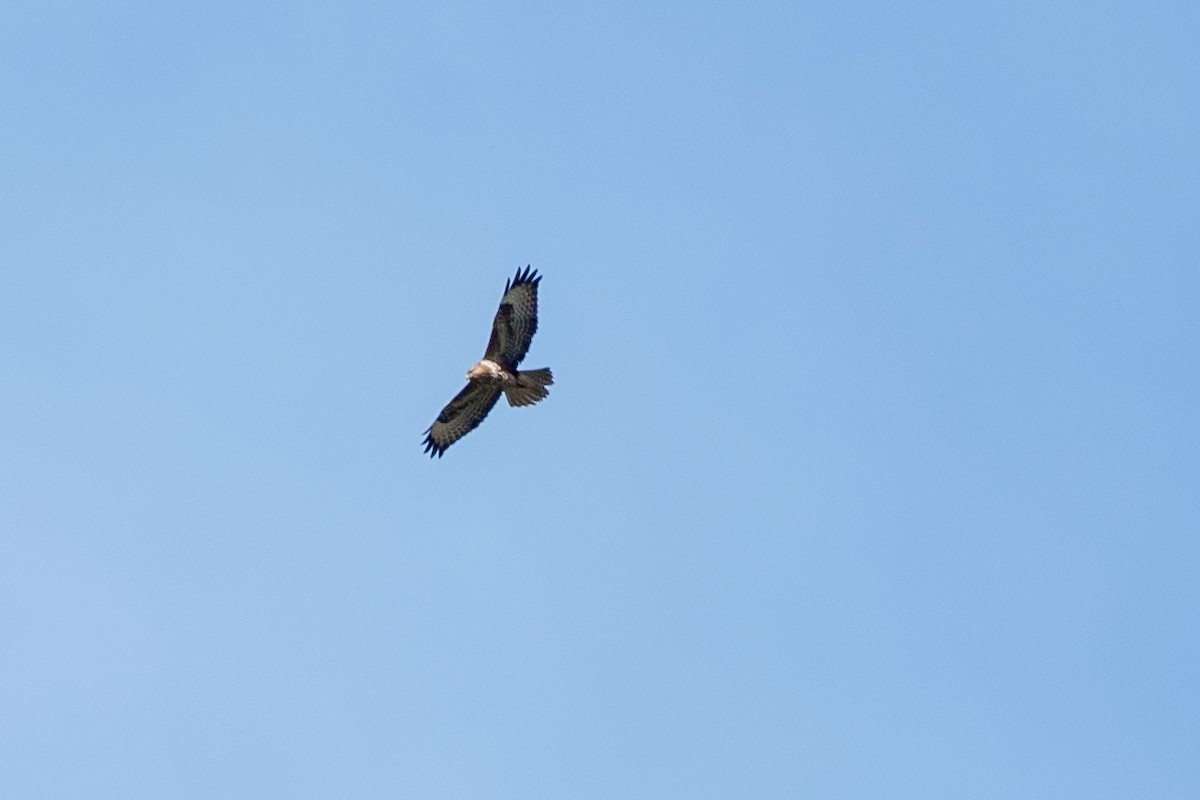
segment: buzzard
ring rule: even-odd
[[[441,457],[447,448],[479,425],[491,410],[503,392],[510,406],[533,405],[549,395],[546,387],[554,384],[550,368],[521,371],[516,369],[525,356],[538,326],[537,313],[537,291],[541,277],[527,265],[523,272],[519,267],[514,279],[508,280],[492,325],[492,331],[483,359],[470,368],[466,375],[469,382],[443,409],[434,423],[426,432],[424,452]]]

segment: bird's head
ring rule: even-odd
[[[490,380],[499,380],[504,379],[505,373],[502,367],[495,362],[489,359],[483,359],[470,368],[467,373],[467,380],[474,380],[486,379]]]

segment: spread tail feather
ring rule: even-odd
[[[516,372],[517,382],[504,385],[504,393],[509,404],[514,407],[530,405],[537,403],[548,395],[548,390],[544,388],[553,384],[553,377],[549,367],[535,370],[521,371]]]

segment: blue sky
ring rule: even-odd
[[[0,16],[0,796],[19,798],[1195,797],[1200,791],[1200,373],[1196,368],[1200,295],[1200,12],[1190,3],[481,5],[13,2]],[[504,407],[436,462],[421,454],[420,436],[481,354],[505,279],[526,263],[542,271],[541,328],[525,364],[555,369],[549,400],[527,410]]]

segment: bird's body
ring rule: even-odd
[[[426,431],[425,452],[440,457],[450,445],[479,425],[503,393],[511,407],[531,405],[548,396],[547,387],[554,383],[550,369],[519,371],[517,367],[527,353],[532,338],[537,329],[537,290],[541,277],[527,266],[524,271],[518,270],[515,277],[506,283],[505,291],[493,322],[492,332],[484,358],[471,367],[467,373],[468,384],[444,408],[433,425]]]
[[[479,385],[487,385],[497,387],[502,391],[511,406],[520,406],[533,404],[547,396],[549,392],[544,387],[553,384],[551,371],[547,368],[529,371],[509,371],[499,364],[488,359],[483,359],[467,371],[467,379]]]

